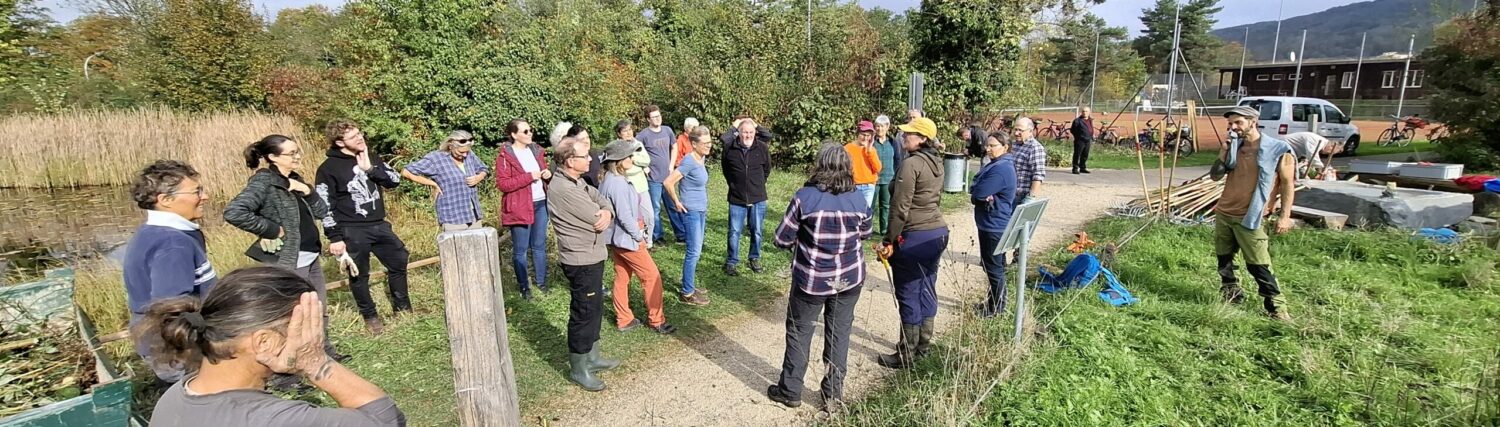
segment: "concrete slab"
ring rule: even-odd
[[[1294,205],[1349,215],[1348,224],[1355,227],[1388,226],[1411,229],[1445,227],[1460,223],[1473,214],[1474,195],[1402,188],[1397,188],[1389,196],[1385,187],[1346,181],[1308,181],[1303,182],[1307,187],[1297,193]]]

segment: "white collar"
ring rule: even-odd
[[[200,225],[188,220],[181,216],[171,212],[155,210],[146,210],[147,214],[146,225],[162,226],[183,231],[194,231],[199,230]]]

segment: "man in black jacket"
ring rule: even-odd
[[[1077,174],[1081,173],[1088,174],[1087,163],[1095,129],[1091,116],[1091,108],[1086,106],[1081,108],[1081,114],[1072,121],[1070,130],[1074,143],[1072,158],[1072,173]]]
[[[734,123],[734,128],[723,134],[720,139],[724,144],[721,166],[728,188],[728,196],[730,227],[728,231],[728,252],[724,272],[731,276],[738,276],[737,267],[739,263],[739,240],[741,232],[748,224],[751,243],[748,255],[750,269],[758,274],[763,271],[760,261],[762,242],[762,232],[767,200],[766,183],[772,168],[768,145],[774,136],[768,129],[758,126],[751,118],[739,118]]]
[[[988,163],[988,157],[984,155],[986,141],[988,134],[978,122],[972,122],[960,130],[960,138],[966,142],[966,151],[969,156],[979,158],[981,165]]]
[[[409,254],[403,242],[385,219],[386,209],[380,188],[396,188],[401,178],[394,169],[369,152],[364,136],[355,123],[345,120],[337,120],[326,126],[325,135],[330,145],[325,162],[319,167],[316,176],[315,190],[329,207],[329,215],[323,218],[324,231],[330,242],[329,250],[335,257],[349,254],[357,271],[350,281],[350,287],[361,315],[370,333],[377,334],[383,332],[383,325],[369,291],[369,259],[372,252],[387,269],[388,293],[394,312],[409,311],[411,307],[407,289],[407,268]]]

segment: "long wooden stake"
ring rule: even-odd
[[[1143,154],[1139,139],[1139,125],[1137,120],[1132,119],[1132,124],[1133,132],[1131,137],[1133,140],[1137,156],[1144,199],[1149,210],[1151,198],[1144,167]]]
[[[1187,121],[1183,123],[1179,123],[1175,137],[1175,147],[1173,151],[1173,160],[1171,170],[1169,175],[1168,184],[1175,182],[1175,172],[1177,168],[1182,149],[1180,145],[1184,143],[1182,136],[1187,123],[1194,123],[1195,116],[1194,112],[1196,104],[1194,100],[1190,99],[1186,101],[1187,111]]]
[[[492,426],[521,426],[519,402],[512,356],[510,350],[499,258],[499,234],[493,227],[474,230],[444,232],[437,237],[441,265],[446,325],[451,348],[456,408],[460,425],[467,427]]]

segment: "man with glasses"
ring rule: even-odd
[[[654,223],[653,242],[670,244],[685,240],[687,234],[681,213],[669,208],[665,212],[674,233],[674,240],[664,240],[665,233],[661,218],[664,206],[672,206],[674,202],[665,193],[663,183],[673,168],[672,149],[675,143],[676,135],[671,127],[663,125],[663,117],[659,107],[651,104],[645,107],[649,126],[635,135],[637,140],[643,144],[651,159],[648,174],[648,186],[655,216]]]
[[[1034,123],[1031,118],[1021,117],[1016,120],[1015,126],[1012,130],[1012,141],[1014,145],[1014,165],[1017,176],[1016,182],[1015,205],[1019,205],[1038,195],[1046,174],[1046,151],[1040,142],[1034,138]]]
[[[146,210],[146,219],[129,241],[122,266],[132,327],[142,317],[150,304],[158,300],[188,295],[202,298],[216,282],[216,274],[207,257],[205,239],[196,222],[203,217],[208,194],[199,181],[200,175],[190,165],[170,160],[159,160],[140,171],[131,189],[132,198],[140,208]],[[147,340],[136,340],[136,349],[161,381],[176,382],[185,374],[183,366],[165,367],[152,363]]]
[[[589,391],[603,391],[604,383],[594,376],[594,372],[619,366],[620,361],[601,358],[596,342],[599,338],[602,312],[602,293],[606,240],[601,235],[612,223],[613,206],[598,190],[584,182],[582,176],[590,169],[589,145],[574,137],[563,137],[554,148],[554,160],[559,172],[549,184],[548,208],[551,212],[561,267],[570,284],[570,315],[567,326],[567,342],[570,365],[569,379]]]
[[[488,167],[471,152],[474,138],[470,132],[459,130],[450,133],[438,150],[429,153],[419,160],[407,165],[401,175],[417,183],[431,188],[436,199],[435,205],[438,221],[443,231],[454,231],[480,228],[482,211],[476,186],[488,176]]]
[[[407,289],[407,266],[409,254],[403,242],[393,231],[390,223],[385,220],[386,208],[380,189],[398,187],[400,178],[396,171],[370,152],[364,135],[355,123],[343,119],[330,122],[324,132],[330,146],[325,160],[316,173],[315,190],[329,207],[329,215],[323,218],[324,231],[330,242],[329,251],[335,256],[342,256],[347,251],[354,262],[355,273],[350,281],[350,288],[369,332],[379,335],[384,327],[369,291],[369,259],[372,252],[387,269],[388,294],[393,310],[398,313],[412,310]]]

